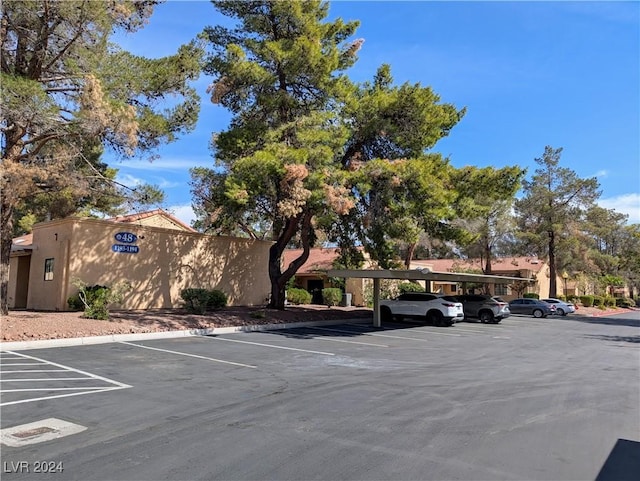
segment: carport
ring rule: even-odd
[[[447,281],[465,284],[471,282],[475,283],[496,284],[508,284],[518,281],[528,280],[527,279],[516,277],[473,274],[462,273],[440,272],[432,271],[428,269],[402,270],[362,269],[364,270],[337,269],[326,272],[329,277],[373,279],[373,327],[381,327],[380,304],[380,280],[385,279],[437,281]],[[534,280],[529,280],[529,282],[534,282]]]

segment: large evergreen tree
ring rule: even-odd
[[[214,136],[215,155],[219,170],[199,169],[193,170],[193,191],[201,225],[224,233],[241,230],[252,237],[261,237],[269,226],[275,243],[270,252],[271,307],[284,308],[284,285],[305,261],[318,233],[323,232],[345,252],[345,266],[358,257],[352,246],[359,242],[383,265],[388,265],[393,254],[389,240],[395,238],[415,243],[421,230],[440,229],[439,222],[449,217],[449,163],[435,154],[423,155],[459,121],[465,111],[443,103],[431,89],[415,83],[394,87],[389,66],[381,66],[372,82],[354,86],[341,72],[354,63],[361,40],[349,41],[357,23],[325,22],[329,4],[319,1],[278,1],[241,2],[214,2],[219,11],[237,20],[237,28],[212,27],[204,32],[213,49],[205,70],[216,78],[211,88],[212,100],[230,109],[234,115],[229,129]],[[300,257],[281,269],[282,251],[293,242],[303,249]]]
[[[0,34],[2,115],[0,121],[2,140],[2,177],[0,181],[1,251],[0,283],[1,311],[6,313],[9,257],[16,210],[27,197],[41,194],[43,186],[50,191],[61,190],[84,180],[86,170],[76,168],[88,145],[101,144],[125,158],[175,139],[177,135],[194,127],[199,108],[199,98],[187,82],[198,76],[200,53],[194,42],[180,47],[175,55],[158,59],[143,58],[122,50],[108,40],[116,30],[134,31],[143,25],[158,2],[150,0],[109,2],[86,0],[12,0],[1,4]],[[172,97],[170,107],[161,101],[168,96]]]
[[[598,183],[595,178],[580,179],[575,172],[559,165],[562,148],[556,149],[546,146],[542,157],[534,159],[539,166],[530,180],[523,180],[523,197],[515,201],[515,209],[519,231],[518,234],[528,254],[533,254],[549,260],[549,287],[550,297],[556,297],[557,293],[556,279],[558,270],[558,247],[564,238],[570,235],[572,225],[581,219],[599,196]]]
[[[407,244],[404,264],[408,267],[419,238],[424,234],[436,239],[456,239],[462,233],[449,223],[455,216],[453,206],[457,193],[453,185],[453,169],[446,159],[428,151],[456,125],[465,114],[465,109],[458,110],[454,105],[441,102],[439,96],[429,87],[406,82],[399,86],[394,85],[390,65],[382,65],[377,71],[373,80],[353,87],[353,92],[344,103],[341,116],[350,133],[341,158],[342,164],[352,175],[357,204],[348,214],[337,219],[333,226],[333,240],[346,245],[345,235],[355,238],[381,266],[390,267],[397,265],[394,259],[398,243]]]
[[[456,204],[459,215],[459,223],[474,237],[467,246],[461,246],[468,257],[480,258],[482,265],[483,274],[492,274],[492,261],[496,256],[496,251],[508,244],[514,226],[511,212],[516,194],[520,188],[525,171],[518,166],[506,167],[499,169],[492,167],[479,168],[468,166],[456,171],[454,186],[458,192],[458,199]]]
[[[263,229],[268,225],[273,243],[269,258],[269,273],[272,285],[270,307],[284,309],[284,291],[286,283],[306,260],[315,240],[314,222],[330,212],[346,213],[352,205],[336,161],[337,153],[345,140],[345,132],[335,114],[335,108],[346,93],[349,82],[341,72],[352,65],[361,42],[347,40],[355,31],[358,23],[327,22],[328,4],[315,0],[311,1],[213,1],[217,10],[237,21],[237,28],[208,27],[203,34],[212,49],[204,70],[215,78],[211,88],[212,100],[229,109],[234,114],[229,129],[216,135],[213,144],[219,170],[197,169],[192,172],[196,208],[207,215],[203,225],[224,232],[239,228],[251,236],[257,236],[256,227]],[[302,254],[283,270],[281,263],[283,251],[296,237],[303,249]]]

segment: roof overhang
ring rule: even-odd
[[[402,270],[366,269],[357,270],[346,269],[333,269],[326,272],[331,277],[382,279],[421,280],[436,281],[446,281],[458,283],[472,282],[476,283],[509,284],[518,281],[522,281],[535,282],[535,279],[517,277],[486,275],[432,271],[428,269]]]

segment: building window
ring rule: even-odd
[[[53,280],[54,264],[54,259],[52,258],[48,258],[50,259],[45,259],[44,274],[44,279],[45,281],[49,281]]]
[[[495,295],[509,295],[508,288],[508,286],[504,284],[496,284],[495,287]]]

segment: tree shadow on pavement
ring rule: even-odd
[[[619,313],[626,317],[612,317],[608,316],[598,317],[588,317],[578,316],[564,317],[563,320],[573,321],[591,324],[596,324],[616,326],[640,327],[640,316],[639,311],[635,310],[631,311],[623,311]]]
[[[604,335],[585,335],[586,338],[603,340],[613,342],[623,342],[640,344],[640,336],[626,336]]]

